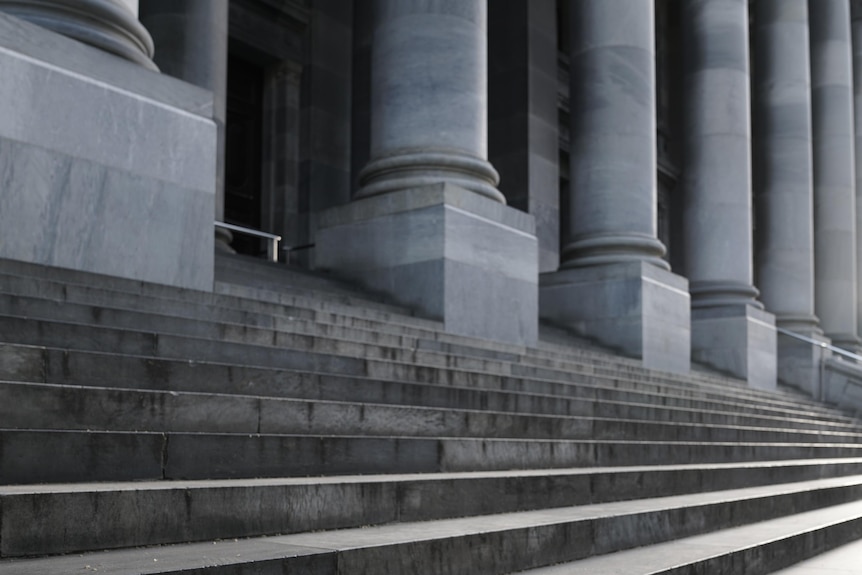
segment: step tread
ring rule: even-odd
[[[520,530],[659,512],[665,510],[725,504],[732,501],[745,501],[818,490],[862,485],[862,475],[780,485],[628,501],[422,522],[396,523],[388,525],[200,544],[188,544],[52,558],[0,561],[0,573],[52,575],[56,573],[68,573],[70,568],[88,568],[110,573],[161,573],[167,568],[175,570],[319,554],[328,555],[375,547],[411,546],[417,543]],[[658,547],[666,545],[678,552],[658,554],[667,566],[677,565],[687,556],[702,556],[706,548],[713,554],[720,549],[751,545],[752,540],[773,539],[820,525],[825,521],[838,521],[862,516],[862,502],[853,502],[713,533],[619,553],[632,553],[634,557],[646,557]],[[611,561],[612,554],[583,560],[587,562]],[[612,573],[593,570],[571,572]],[[640,567],[646,563],[628,563]],[[645,573],[632,570],[625,573]]]
[[[639,575],[664,573],[688,565],[693,565],[706,559],[755,548],[782,539],[786,539],[796,535],[821,529],[827,525],[856,520],[862,517],[862,500],[746,525],[635,549],[626,550],[603,556],[592,557],[571,563],[529,570],[520,572],[527,575]]]

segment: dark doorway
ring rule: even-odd
[[[225,156],[225,222],[258,230],[261,228],[262,147],[263,135],[263,100],[265,73],[262,66],[230,54],[228,62],[228,87]],[[239,253],[258,256],[265,252],[265,247],[258,239],[242,234],[235,234],[231,245]]]

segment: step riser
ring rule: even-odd
[[[425,480],[387,481],[264,486],[210,487],[85,492],[35,493],[3,496],[0,541],[0,557],[17,557],[38,554],[57,554],[185,542],[249,537],[355,527],[403,521],[420,521],[609,502],[637,498],[646,490],[657,497],[842,476],[860,472],[862,463],[833,465],[762,468],[713,469],[707,472],[691,469],[644,472],[630,472]],[[32,521],[33,510],[40,509],[40,521]]]
[[[242,396],[224,396],[160,393],[69,387],[7,384],[0,382],[0,420],[6,428],[17,429],[231,433],[394,436],[527,438],[544,439],[617,439],[636,440],[648,437],[656,441],[862,443],[862,435],[803,432],[787,429],[761,429],[683,425],[659,422],[550,417],[356,404],[270,399]]]
[[[862,456],[861,446],[818,444],[702,444],[565,441],[404,438],[165,434],[10,431],[0,431],[0,484],[57,483],[167,479],[214,479],[396,473],[419,473],[610,466],[647,465],[659,461],[668,464],[719,463]]]

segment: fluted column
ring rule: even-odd
[[[0,10],[119,56],[152,70],[157,69],[152,60],[154,50],[153,42],[148,32],[138,20],[135,10],[136,2],[128,0],[0,0]]]
[[[572,6],[570,50],[571,170],[569,222],[569,237],[565,238],[562,250],[563,268],[629,261],[645,261],[664,269],[670,269],[662,257],[666,249],[657,238],[656,205],[657,186],[655,41],[654,4],[650,2],[627,0],[581,0]]]
[[[582,0],[570,3],[570,50],[571,178],[569,196],[568,233],[563,242],[561,271],[541,277],[540,310],[542,317],[641,358],[647,367],[684,372],[689,369],[690,325],[688,286],[684,278],[669,273],[669,266],[662,257],[666,250],[657,237],[657,180],[655,30],[654,2],[640,0]]]
[[[497,188],[498,174],[487,160],[487,81],[487,0],[466,0],[455,2],[440,0],[376,0],[372,55],[371,113],[371,160],[360,176],[361,184],[358,197],[367,197],[426,184],[449,182],[501,202],[506,202]]]
[[[856,198],[852,61],[849,0],[809,0],[809,10],[811,42],[814,183],[815,285],[815,308],[825,334],[837,345],[852,349],[858,349],[857,324]]]
[[[159,48],[155,55],[155,60],[162,72],[213,92],[213,118],[218,130],[216,209],[214,219],[224,221],[224,186],[228,40],[228,20],[229,4],[227,0],[140,0],[140,18],[149,30]],[[216,248],[228,251],[231,239],[227,230],[216,229]]]
[[[692,302],[692,352],[694,358],[747,379],[752,386],[774,387],[776,374],[774,318],[762,311],[753,282],[752,208],[748,12],[748,0],[691,0],[682,4],[682,26],[684,37],[684,82],[685,96],[683,136],[683,191],[685,198],[685,257]]]
[[[811,337],[822,335],[814,309],[813,171],[808,0],[756,0],[753,5],[754,26],[752,31],[753,61],[756,72],[752,77],[754,132],[754,183],[757,215],[756,270],[762,300],[768,310],[775,314],[777,326]],[[819,349],[785,336],[778,336],[778,379],[813,392],[818,379]]]

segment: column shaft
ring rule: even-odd
[[[562,254],[563,268],[627,261],[646,261],[664,269],[670,268],[661,258],[666,249],[657,238],[656,209],[657,161],[656,134],[654,6],[652,2],[625,0],[581,0],[571,7],[570,92],[571,126],[571,183],[568,237],[564,239]]]
[[[852,348],[858,347],[857,320],[855,157],[853,123],[853,87],[851,53],[850,8],[848,0],[809,0],[809,10],[811,41],[814,184],[815,280],[815,308],[825,334],[837,345]]]
[[[725,303],[753,303],[758,292],[753,288],[752,265],[751,156],[748,31],[748,9],[746,0],[692,0],[683,4],[685,116],[683,134],[684,166],[683,185],[685,197],[685,246],[686,268],[691,285],[692,307]]]
[[[753,76],[755,184],[758,203],[758,242],[757,257],[759,286],[763,303],[787,328],[811,330],[818,323],[814,313],[813,179],[810,67],[807,0],[759,0],[754,4],[755,24],[753,41],[756,72]]]
[[[857,302],[857,335],[862,334],[862,261],[859,260],[862,256],[862,231],[862,0],[851,0],[851,19],[853,75],[854,91],[854,135],[856,202],[856,244],[857,284],[856,288]]]
[[[0,0],[0,10],[136,63],[151,70],[157,70],[152,60],[154,48],[152,39],[138,19],[134,8],[137,3],[129,0]]]
[[[371,111],[371,161],[361,175],[359,197],[366,197],[406,188],[446,181],[502,202],[504,198],[496,188],[499,176],[487,160],[487,2],[483,0],[466,0],[455,3],[442,0],[376,0],[372,60]]]

